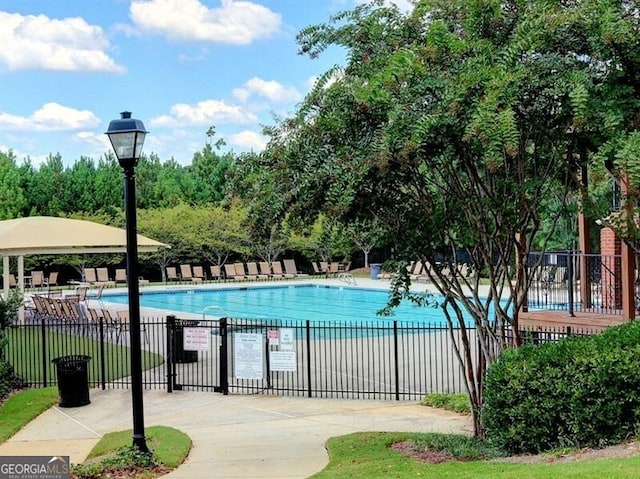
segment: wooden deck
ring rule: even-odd
[[[623,324],[622,314],[616,315],[612,315],[579,311],[575,312],[573,317],[569,316],[567,311],[536,311],[534,312],[521,312],[519,318],[521,328],[530,329],[545,328],[552,329],[564,329],[570,326],[572,331],[576,332],[585,331],[599,331],[607,327]]]

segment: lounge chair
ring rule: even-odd
[[[283,261],[286,275],[289,275],[294,278],[301,274],[300,273],[297,269],[296,264],[294,259],[284,259]],[[336,266],[337,268],[337,264],[336,262]],[[336,272],[337,274],[337,269]]]
[[[315,275],[325,274],[321,271],[319,266],[317,262],[316,261],[312,261],[312,265],[314,272]]]
[[[210,278],[213,280],[218,280],[222,279],[222,271],[220,266],[218,265],[211,265],[210,268]]]
[[[329,274],[333,275],[335,277],[338,275],[339,271],[339,263],[335,261],[333,261],[330,263],[329,270]]]
[[[11,288],[15,288],[17,285],[17,281],[15,275],[12,273],[10,273],[9,276],[9,287]]]
[[[260,274],[268,277],[269,278],[273,278],[274,276],[269,263],[270,262],[264,261],[260,262],[259,263],[259,270]]]
[[[119,310],[116,312],[117,320],[118,332],[118,336],[129,329],[129,310]],[[149,336],[145,324],[141,322],[140,327],[140,331],[143,336],[145,343],[149,344]]]
[[[280,261],[275,261],[271,263],[272,268],[274,277],[284,278],[287,279],[293,278],[296,276],[294,275],[289,273],[285,273],[282,269],[282,265],[281,265]]]
[[[225,279],[234,280],[240,280],[245,278],[238,278],[236,272],[236,270],[233,264],[229,263],[224,265],[224,267]]]
[[[324,261],[320,261],[319,264],[319,268],[321,272],[327,276],[328,276],[329,272],[329,266],[328,262]]]
[[[244,264],[240,262],[235,262],[233,266],[235,270],[235,279],[244,280],[245,280],[249,279],[246,273],[245,269]]]
[[[206,276],[204,270],[202,266],[193,266],[193,277],[194,281],[198,281],[203,282],[206,280]]]
[[[180,270],[181,276],[183,281],[189,281],[197,283],[202,282],[202,278],[195,278],[192,272],[191,265],[187,264],[183,264],[181,265],[180,266]]]
[[[31,276],[31,286],[33,289],[37,288],[41,288],[43,287],[45,282],[44,277],[44,275],[42,271],[32,271]]]
[[[56,286],[58,285],[57,280],[58,276],[58,272],[50,272],[48,276],[44,281],[44,285],[50,288],[52,286]]]
[[[83,270],[84,282],[94,285],[98,282],[95,268],[84,268]]]
[[[269,275],[265,274],[261,274],[258,269],[258,266],[256,262],[247,262],[246,267],[247,265],[247,276],[252,279],[258,280],[263,279],[268,279]]]
[[[166,277],[167,281],[180,281],[180,278],[177,272],[176,267],[166,267]]]
[[[76,289],[74,294],[67,295],[66,298],[69,301],[78,303],[81,302],[86,301],[88,289],[88,287],[84,286],[80,286],[76,288]],[[104,288],[104,284],[99,287],[100,292]]]
[[[116,282],[110,279],[107,267],[102,267],[100,268],[96,268],[97,284],[103,284],[107,287],[116,287]]]
[[[122,268],[120,268],[115,270],[115,277],[114,279],[116,286],[120,283],[123,282],[121,283],[127,284],[127,274],[126,269]]]
[[[416,261],[413,266],[413,268],[410,273],[409,277],[412,281],[416,281],[423,277],[423,268],[424,266],[422,261]]]

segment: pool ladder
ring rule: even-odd
[[[338,274],[337,279],[344,282],[349,285],[357,285],[357,283],[355,277],[350,273],[346,272],[342,272]]]
[[[206,318],[206,314],[208,310],[212,310],[215,309],[221,312],[223,317],[228,317],[228,315],[226,311],[220,306],[216,305],[210,305],[205,307],[202,311],[202,316],[203,322]]]

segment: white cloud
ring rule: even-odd
[[[34,16],[30,15],[26,16],[4,12],[0,12],[0,46],[0,64],[4,64],[10,71],[33,69],[72,71],[96,71],[120,73],[124,71],[123,67],[116,64],[114,60],[105,53],[109,45],[101,27],[89,24],[82,18],[51,19],[43,15]]]
[[[63,106],[57,103],[47,103],[28,117],[23,117],[0,112],[0,129],[10,130],[33,131],[38,131],[42,132],[51,131],[65,131],[78,130],[88,128],[95,128],[100,124],[100,120],[90,110],[79,110]]]
[[[73,141],[83,145],[83,151],[89,151],[85,156],[94,157],[98,157],[104,153],[113,151],[112,146],[106,134],[94,131],[81,131],[76,133],[73,137]]]
[[[334,83],[344,77],[344,72],[341,70],[336,70],[332,72],[332,73],[326,81],[324,87],[325,89],[329,87]],[[311,90],[315,87],[320,77],[316,76],[312,76],[307,79],[306,83],[307,89]]]
[[[384,2],[385,6],[390,6],[394,4],[402,11],[406,12],[412,10],[414,7],[416,0],[385,0]],[[363,4],[370,3],[370,0],[355,0],[354,4]]]
[[[294,87],[286,87],[280,83],[272,80],[268,81],[257,77],[254,77],[249,80],[241,87],[234,89],[232,93],[234,97],[244,102],[248,100],[254,94],[264,97],[275,103],[280,103],[294,101],[300,98],[300,94]]]
[[[218,43],[246,45],[258,38],[269,37],[278,31],[281,25],[281,16],[265,7],[249,1],[229,0],[221,0],[220,8],[209,8],[199,0],[133,0],[130,7],[130,17],[139,29],[164,34],[170,39],[188,41],[200,41]]]
[[[248,149],[255,151],[262,151],[266,146],[268,140],[267,137],[253,131],[247,130],[231,135],[228,138],[230,144],[239,146]]]
[[[248,124],[255,124],[258,120],[254,114],[246,111],[240,106],[227,104],[226,102],[218,100],[205,100],[192,105],[182,103],[171,106],[171,114],[153,118],[150,122],[150,126],[163,127],[181,127],[191,125],[210,125],[233,124],[239,125]]]

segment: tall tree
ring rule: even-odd
[[[91,158],[82,157],[72,165],[67,172],[65,189],[66,193],[65,199],[64,212],[68,213],[76,211],[81,211],[89,213],[94,213],[98,211],[98,205],[96,199],[94,181],[95,183],[96,171],[95,164]]]
[[[576,185],[575,173],[586,157],[575,153],[584,120],[584,90],[601,75],[609,73],[582,52],[594,37],[587,38],[584,24],[612,23],[597,2],[422,0],[406,15],[378,1],[335,16],[328,24],[306,28],[299,36],[301,51],[314,57],[333,44],[348,50],[348,63],[322,76],[295,115],[271,131],[271,141],[261,161],[273,174],[273,181],[294,216],[313,219],[319,210],[347,221],[370,218],[384,226],[386,239],[406,259],[418,258],[428,266],[427,273],[443,299],[439,303],[451,328],[458,327],[461,333],[452,337],[466,380],[477,435],[483,434],[481,420],[483,373],[509,344],[509,334],[518,335],[518,319],[531,279],[525,274],[534,237],[540,234],[541,216],[564,215],[566,208],[551,208],[545,199],[554,194],[563,204]],[[410,280],[401,267],[393,298],[412,295]],[[490,279],[487,293],[480,290],[480,271]],[[474,345],[480,346],[481,361],[476,361]],[[468,316],[475,328],[468,329]]]
[[[66,176],[60,153],[48,156],[45,162],[41,164],[35,173],[31,183],[30,194],[30,199],[32,207],[36,214],[50,216],[57,216],[65,211],[65,180]]]
[[[378,224],[371,220],[363,221],[357,220],[348,225],[348,235],[355,244],[362,252],[364,256],[364,267],[368,269],[369,265],[368,256],[373,248],[379,245],[384,233],[384,229]]]
[[[195,184],[195,189],[192,197],[188,201],[195,204],[218,203],[226,197],[228,179],[227,174],[233,163],[233,153],[227,153],[221,154],[215,150],[211,144],[207,143],[201,151],[194,154],[192,164],[187,168],[192,176]]]
[[[10,151],[6,153],[0,151],[0,220],[9,219],[20,217],[24,214],[27,202],[21,181],[21,176],[20,171],[16,164],[14,154]]]

